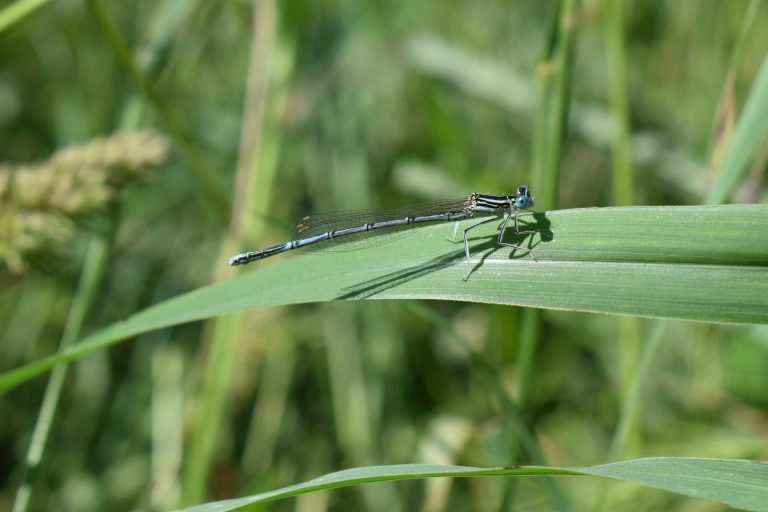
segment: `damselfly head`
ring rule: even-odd
[[[515,207],[520,210],[523,210],[534,207],[534,199],[531,195],[528,186],[519,186],[517,196],[514,203]]]

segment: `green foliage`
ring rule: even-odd
[[[519,2],[387,2],[158,0],[133,2],[16,0],[0,7],[0,256],[0,427],[0,509],[166,510],[243,496],[288,496],[291,492],[353,486],[255,507],[358,510],[687,509],[699,498],[759,511],[765,502],[764,465],[743,460],[768,460],[763,421],[767,406],[768,212],[765,204],[766,61],[768,10],[759,1],[707,3]],[[538,212],[520,218],[539,233],[506,239],[533,248],[534,256],[497,247],[495,223],[471,232],[472,265],[463,260],[463,246],[445,241],[453,226],[431,225],[395,241],[358,251],[301,257],[290,253],[237,270],[226,266],[227,256],[285,241],[290,223],[310,212],[368,208],[515,190],[520,183],[532,185]],[[92,163],[111,151],[83,151],[65,167],[51,164],[109,134],[148,129],[161,133],[173,146],[173,160],[152,160],[163,168],[141,180],[113,180],[114,160]],[[118,157],[131,162],[157,147],[140,141]],[[475,477],[396,484],[389,480],[439,475]],[[31,238],[13,227],[44,213]],[[55,249],[56,260],[36,260],[40,248]],[[553,477],[566,471],[606,478]]]
[[[537,259],[495,247],[495,235],[490,228],[476,230],[485,251],[469,265],[464,258],[463,244],[450,244],[442,235],[452,230],[436,225],[418,231],[418,241],[409,236],[378,247],[374,259],[364,251],[351,251],[297,259],[221,283],[199,289],[154,306],[89,337],[76,347],[0,377],[0,392],[60,362],[74,360],[132,336],[191,321],[260,308],[308,302],[363,299],[439,299],[679,319],[768,324],[768,238],[753,238],[753,233],[768,230],[768,205],[736,205],[717,207],[650,207],[565,210],[538,215],[539,232],[530,244]],[[718,237],[700,235],[716,226],[723,231]],[[654,219],[653,231],[646,226],[646,219]]]
[[[768,55],[766,55],[735,130],[726,150],[723,162],[707,200],[708,204],[715,204],[723,202],[734,187],[747,173],[750,164],[758,154],[761,144],[765,143],[768,132]]]
[[[382,466],[347,470],[322,476],[305,483],[258,495],[187,508],[185,512],[227,511],[240,509],[252,504],[323,490],[365,483],[422,478],[450,477],[505,476],[598,476],[647,485],[700,498],[716,500],[731,506],[756,511],[768,511],[768,488],[764,485],[768,477],[768,464],[753,461],[681,458],[654,458],[641,460],[633,460],[605,465],[581,468],[528,467],[508,468],[477,468],[453,466],[417,465]]]

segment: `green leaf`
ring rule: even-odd
[[[53,0],[18,0],[0,9],[0,34],[24,19],[32,15],[35,11],[51,2]]]
[[[767,54],[751,90],[742,112],[737,122],[734,134],[729,144],[721,166],[707,198],[707,204],[717,204],[723,202],[731,193],[738,182],[748,172],[748,165],[768,135],[768,54]]]
[[[351,469],[328,474],[307,482],[247,497],[209,503],[185,509],[186,512],[231,511],[252,504],[290,497],[311,492],[374,482],[441,477],[522,476],[575,476],[579,475],[596,476],[636,483],[706,500],[716,501],[747,510],[768,511],[768,463],[743,460],[684,458],[647,458],[589,467],[561,468],[535,466],[507,468],[486,468],[416,464],[366,467]]]
[[[528,254],[497,245],[495,222],[471,231],[472,265],[465,262],[463,244],[444,240],[454,229],[448,224],[431,225],[397,241],[363,250],[286,259],[275,265],[252,264],[253,271],[232,268],[235,279],[199,289],[151,307],[86,338],[68,350],[0,375],[0,394],[63,361],[71,361],[132,336],[168,326],[246,310],[288,304],[347,299],[436,299],[494,303],[544,308],[730,323],[768,323],[768,205],[724,205],[720,206],[604,208],[553,211],[520,217],[538,233],[532,236],[507,234],[505,241],[532,246],[537,262]],[[461,227],[473,225],[469,219]]]

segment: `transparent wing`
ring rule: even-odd
[[[420,216],[463,211],[466,200],[467,199],[445,200],[393,209],[375,209],[332,212],[309,215],[301,219],[293,231],[292,239],[302,239],[328,232],[360,226],[370,223],[394,220]],[[357,250],[382,245],[410,234],[431,222],[423,222],[384,228],[341,236],[304,247],[298,250],[307,253],[318,253]]]

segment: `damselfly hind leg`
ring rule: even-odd
[[[515,234],[520,235],[530,234],[534,234],[538,232],[534,230],[530,231],[520,231],[518,225],[518,221],[517,216],[518,218],[519,211],[515,211],[514,220],[514,224]],[[528,210],[523,214],[528,213],[532,215],[536,212],[532,210]]]
[[[498,220],[498,217],[491,217],[484,220],[465,229],[463,236],[465,251],[466,258],[468,263],[471,263],[468,242],[468,233],[473,229],[484,224]]]
[[[532,249],[515,244],[504,242],[503,239],[510,217],[513,217],[513,225],[515,234],[518,235],[535,234],[537,231],[520,231],[519,229],[517,216],[518,212],[516,211],[508,213],[505,217],[501,227],[497,242],[501,246],[508,247],[517,250],[526,251],[537,263],[538,261],[534,254]]]
[[[453,233],[450,237],[446,236],[445,239],[450,242],[452,243],[456,243],[457,242],[455,239],[459,226],[459,221],[454,222],[454,228]]]

